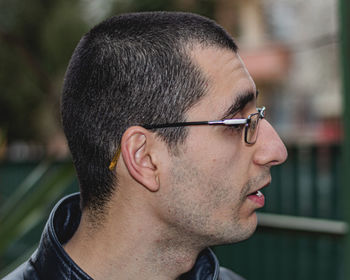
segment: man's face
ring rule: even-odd
[[[179,148],[179,154],[171,157],[166,184],[170,186],[163,202],[167,210],[168,221],[173,227],[198,241],[210,245],[235,242],[248,238],[255,230],[257,223],[256,210],[263,206],[264,199],[256,195],[256,191],[268,185],[271,181],[270,166],[281,164],[287,157],[286,148],[275,131],[265,119],[260,121],[257,142],[253,145],[249,145],[244,142],[244,128],[240,128],[220,126],[196,126],[188,127],[189,131],[185,144]],[[214,48],[196,48],[192,55],[208,79],[208,91],[206,96],[187,113],[187,121],[217,120],[225,118],[247,118],[249,114],[256,113],[256,87],[239,56],[232,51]]]

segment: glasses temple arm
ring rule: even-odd
[[[172,127],[181,127],[185,126],[200,125],[207,125],[210,123],[207,121],[200,121],[196,122],[187,122],[169,123],[161,124],[147,125],[143,125],[141,126],[147,129],[165,128]]]

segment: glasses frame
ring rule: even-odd
[[[265,112],[266,108],[264,106],[262,107],[257,109],[258,112],[250,114],[247,118],[239,119],[226,119],[222,120],[204,121],[182,122],[171,123],[157,124],[147,125],[143,125],[141,126],[147,129],[154,129],[174,127],[192,126],[205,125],[219,125],[230,126],[241,125],[245,124],[245,126],[244,139],[245,143],[252,145],[256,142],[256,138],[253,142],[248,141],[247,136],[248,138],[248,131],[249,125],[253,116],[259,115],[259,117],[257,123],[257,128],[258,130],[259,120],[265,118]]]
[[[251,145],[256,144],[257,136],[253,142],[248,141],[247,136],[248,138],[248,129],[251,122],[252,117],[259,115],[257,122],[257,129],[258,131],[259,120],[265,118],[265,112],[266,108],[264,107],[256,108],[258,112],[250,114],[247,118],[239,119],[226,119],[222,120],[204,121],[182,122],[171,123],[144,125],[140,125],[146,129],[155,129],[175,127],[193,126],[204,125],[211,125],[216,126],[214,125],[226,126],[245,125],[244,138],[245,143]],[[120,146],[118,148],[111,162],[108,169],[113,170],[117,162],[121,152]]]

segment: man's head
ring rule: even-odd
[[[210,20],[193,14],[177,13],[158,13],[143,13],[118,16],[105,21],[94,28],[82,38],[73,55],[64,82],[62,101],[62,119],[65,132],[79,179],[82,195],[83,207],[98,209],[108,200],[115,187],[115,172],[108,169],[109,164],[120,143],[122,135],[129,126],[152,123],[184,121],[187,110],[197,102],[205,94],[207,81],[198,67],[191,59],[189,52],[195,45],[210,46],[219,46],[235,52],[237,48],[230,36],[220,27]],[[173,149],[185,139],[186,129],[181,128],[160,129],[156,132]]]
[[[83,37],[73,55],[66,75],[62,100],[62,114],[63,124],[79,179],[82,195],[82,206],[94,212],[103,211],[104,207],[118,188],[117,179],[121,173],[154,194],[149,207],[161,221],[168,225],[176,232],[186,232],[188,236],[196,236],[199,243],[208,245],[241,240],[248,237],[256,227],[255,210],[262,206],[262,200],[254,192],[270,183],[270,167],[284,161],[286,157],[285,147],[276,133],[266,120],[261,120],[255,145],[245,143],[243,134],[244,125],[230,127],[224,126],[196,126],[147,129],[142,125],[195,121],[205,121],[231,118],[245,119],[256,112],[256,90],[255,85],[237,53],[237,47],[231,37],[220,27],[212,21],[196,15],[181,13],[159,13],[127,14],[112,18],[95,27]],[[122,152],[119,168],[109,169],[109,165],[119,146]],[[148,193],[141,193],[147,198]]]

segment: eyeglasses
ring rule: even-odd
[[[251,114],[245,119],[229,119],[209,121],[180,122],[174,123],[157,124],[147,125],[143,125],[141,126],[147,129],[154,129],[176,127],[190,126],[205,125],[212,125],[235,126],[244,125],[244,140],[246,144],[252,145],[256,142],[258,133],[259,120],[265,118],[265,107],[260,107],[262,108],[257,108],[257,112]],[[109,168],[112,170],[115,166],[120,154],[120,149],[119,147],[111,162]]]
[[[257,139],[258,129],[259,120],[265,118],[265,107],[260,108],[256,108],[258,112],[251,114],[245,119],[229,119],[210,121],[202,121],[188,122],[168,123],[164,124],[144,125],[141,126],[147,129],[155,129],[171,127],[193,126],[200,125],[217,125],[232,126],[245,125],[244,138],[245,142],[251,145],[255,143]]]

